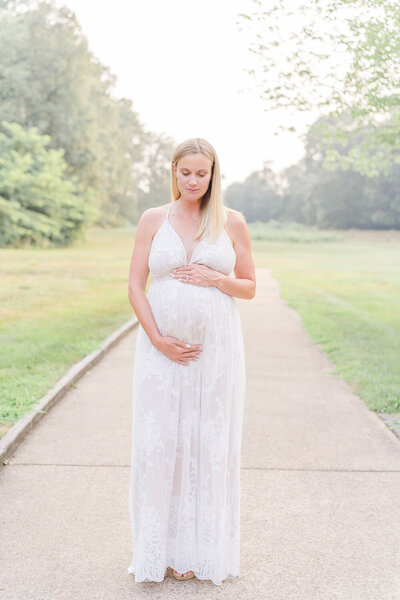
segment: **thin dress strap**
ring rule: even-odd
[[[170,209],[172,205],[172,202],[171,202],[168,207],[166,218],[165,220],[168,221],[169,213]]]

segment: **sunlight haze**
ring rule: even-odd
[[[88,0],[66,0],[57,4],[67,6],[74,11],[88,41],[90,50],[118,79],[114,94],[132,99],[134,109],[147,130],[169,135],[178,143],[189,137],[204,137],[215,147],[220,161],[224,189],[233,182],[242,180],[253,171],[261,169],[265,161],[271,161],[270,167],[276,172],[298,161],[303,156],[303,145],[295,134],[274,135],[275,124],[284,118],[284,110],[267,113],[252,86],[252,79],[245,71],[258,58],[248,50],[248,34],[239,31],[238,13],[251,10],[249,1],[205,1],[201,3],[173,0],[166,3],[159,0],[137,3],[122,0],[92,2]]]

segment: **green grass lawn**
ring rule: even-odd
[[[400,232],[354,232],[340,232],[342,240],[319,242],[253,241],[253,249],[256,266],[270,268],[273,276],[279,283],[282,297],[300,314],[304,328],[327,355],[335,366],[335,372],[346,380],[371,409],[383,412],[399,412],[400,408]]]
[[[0,249],[0,318],[0,434],[4,434],[8,428],[31,409],[41,396],[45,394],[65,373],[71,365],[98,347],[105,338],[134,315],[127,296],[128,286],[128,272],[134,237],[132,230],[90,230],[86,241],[69,248],[33,250],[29,249]]]
[[[374,410],[397,412],[400,408],[400,245],[400,232],[318,232],[292,226],[280,229],[256,225],[252,245],[256,267],[268,267],[281,286],[282,297],[299,312],[305,328],[336,365],[337,371]],[[86,240],[66,249],[0,249],[0,365],[0,437],[40,399],[65,373],[71,365],[98,347],[104,338],[134,315],[127,297],[127,277],[135,232],[127,229],[109,230],[92,229]]]

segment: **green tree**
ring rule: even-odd
[[[400,166],[394,163],[387,174],[381,173],[377,176],[369,177],[354,170],[338,166],[333,169],[326,169],[326,148],[316,132],[318,128],[313,126],[308,131],[305,140],[305,156],[299,163],[283,172],[285,204],[288,218],[321,227],[350,228],[400,228],[400,191],[399,180]],[[338,119],[331,116],[320,119],[315,125],[325,125],[328,121],[331,128],[339,120],[338,127],[345,127],[350,115],[341,115]],[[351,152],[353,147],[357,147],[362,144],[364,131],[355,138],[349,141],[348,147],[341,152]]]
[[[83,194],[88,190],[93,191],[92,197],[98,209],[99,225],[118,225],[136,212],[140,174],[136,166],[141,160],[145,138],[142,126],[129,100],[114,98],[112,93],[116,78],[91,52],[74,13],[65,7],[57,7],[54,1],[46,2],[9,2],[0,15],[0,119],[19,122],[25,128],[36,126],[39,132],[50,136],[50,148],[64,148],[68,172],[78,176],[83,185]]]
[[[266,162],[263,169],[250,175],[244,182],[231,184],[225,194],[228,205],[240,210],[245,214],[249,222],[275,220],[297,222],[324,228],[337,228],[400,229],[400,165],[393,164],[388,173],[370,177],[351,169],[338,166],[330,170],[324,166],[326,161],[326,148],[316,132],[317,127],[311,126],[305,137],[305,156],[295,165],[289,167],[276,176],[269,169]],[[338,121],[338,127],[345,127],[350,115],[340,115],[339,118],[332,116],[321,118],[314,124],[324,126],[327,122],[333,128]],[[357,138],[350,140],[346,152],[351,152],[352,147],[358,147],[363,141],[364,131]]]
[[[263,221],[267,221],[271,219],[278,219],[283,212],[282,203],[282,198],[279,193],[278,185],[275,174],[265,162],[262,170],[253,172],[241,183],[233,183],[225,190],[225,201],[226,205],[242,212],[248,222]]]
[[[147,208],[151,206],[160,206],[170,201],[171,169],[171,160],[175,144],[173,139],[165,134],[159,134],[148,132],[146,136],[146,144],[141,170],[142,174],[140,184],[139,194],[138,213],[137,218]]]
[[[64,150],[46,149],[51,138],[39,134],[36,128],[26,130],[17,123],[2,121],[0,135],[0,246],[43,245],[41,246],[65,245],[83,234],[86,225],[95,216],[83,198],[81,186],[75,176],[67,175],[68,167],[63,157]]]
[[[241,25],[248,25],[255,39],[249,48],[257,57],[258,63],[249,72],[254,77],[267,110],[290,106],[297,112],[309,112],[313,121],[317,112],[323,116],[338,116],[345,114],[350,117],[345,127],[340,127],[338,121],[320,122],[318,134],[327,151],[325,166],[331,168],[340,165],[370,176],[383,172],[388,173],[392,163],[400,163],[400,23],[398,2],[390,0],[311,0],[307,3],[276,0],[272,3],[261,0],[253,0],[256,9],[250,14],[240,13]],[[289,131],[297,131],[294,120],[287,116],[287,122],[278,129]],[[353,144],[350,152],[345,151],[349,139],[358,137],[364,134],[358,146]]]

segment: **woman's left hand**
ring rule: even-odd
[[[202,264],[196,264],[194,263],[174,269],[171,273],[171,277],[178,279],[184,283],[188,283],[207,287],[211,286],[215,286],[216,282],[224,276],[223,274]]]

